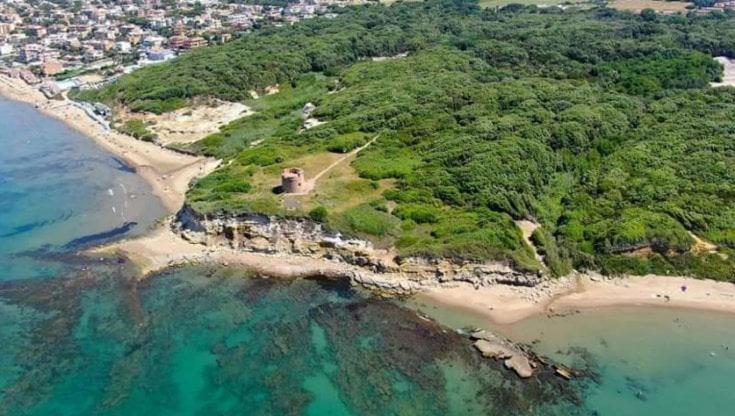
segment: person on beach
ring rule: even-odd
[[[684,292],[688,291],[687,290],[687,285],[682,285],[681,287],[681,291]]]

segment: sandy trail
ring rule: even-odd
[[[518,220],[514,221],[517,227],[521,230],[523,238],[525,242],[532,250],[534,254],[534,258],[542,264],[544,264],[543,258],[541,256],[538,252],[536,247],[531,240],[531,238],[535,230],[539,228],[541,224],[528,220]]]
[[[160,199],[167,210],[172,213],[178,211],[184,203],[185,195],[191,181],[197,177],[209,174],[220,162],[211,158],[196,157],[175,152],[151,143],[140,141],[128,136],[106,129],[90,117],[85,111],[68,101],[48,100],[37,90],[19,80],[0,75],[0,94],[11,99],[31,104],[43,113],[58,119],[92,139],[102,148],[115,155],[136,169],[137,173],[151,185],[154,194]]]

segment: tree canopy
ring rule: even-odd
[[[337,19],[315,19],[284,28],[266,27],[229,44],[196,50],[173,61],[134,72],[103,90],[87,93],[86,98],[113,101],[136,110],[160,112],[183,106],[190,99],[202,95],[247,102],[257,113],[237,121],[188,149],[228,160],[224,167],[196,184],[189,195],[190,204],[202,211],[257,212],[306,216],[319,206],[319,220],[341,230],[396,245],[402,254],[506,260],[519,267],[543,267],[562,275],[572,267],[600,269],[609,273],[680,273],[735,281],[735,89],[709,87],[723,72],[712,56],[735,56],[735,21],[728,16],[638,15],[605,9],[575,10],[513,6],[494,11],[479,9],[473,1],[431,1],[343,8]],[[286,210],[274,196],[257,192],[263,178],[310,155],[350,151],[379,134],[379,138],[351,163],[358,177],[344,186],[356,198],[334,201],[319,195],[302,209]],[[532,237],[546,264],[536,264],[513,219],[534,219],[542,225]],[[299,111],[307,101],[316,104],[315,117],[326,123],[303,131]],[[253,101],[247,92],[278,84],[280,93]],[[719,253],[698,251],[694,235],[720,245]]]

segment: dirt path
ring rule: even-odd
[[[536,229],[540,227],[540,224],[529,220],[519,220],[515,222],[516,226],[521,230],[523,238],[527,245],[533,250],[534,256],[537,260],[543,264],[543,258],[538,254],[537,249],[531,240],[531,236]]]
[[[291,194],[292,195],[306,195],[310,193],[316,186],[317,181],[331,170],[346,160],[357,155],[360,152],[368,147],[379,138],[379,134],[374,137],[366,144],[348,153],[342,157],[338,159],[310,179],[307,180],[305,186],[305,191],[303,192]]]

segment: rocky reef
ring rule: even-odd
[[[375,248],[371,242],[346,236],[328,229],[322,224],[302,218],[285,218],[256,214],[231,215],[219,214],[201,214],[186,205],[178,214],[173,224],[174,231],[189,241],[213,247],[225,247],[242,251],[278,255],[294,255],[327,260],[349,266],[338,271],[330,270],[330,277],[348,277],[352,283],[371,289],[400,294],[413,293],[423,288],[460,282],[469,282],[477,287],[498,284],[533,287],[542,282],[544,278],[543,274],[518,271],[506,264],[498,262],[479,263],[455,259],[445,259],[398,256],[394,251]]]
[[[185,205],[172,224],[174,231],[188,241],[204,245],[213,249],[219,247],[238,251],[273,255],[275,260],[279,257],[302,256],[309,259],[319,259],[333,267],[305,268],[302,277],[325,277],[361,286],[381,294],[394,295],[407,295],[430,287],[455,285],[459,282],[470,283],[477,287],[499,284],[527,287],[544,286],[544,276],[539,273],[525,273],[499,262],[478,263],[452,259],[436,259],[398,256],[394,251],[374,247],[371,242],[346,236],[328,229],[322,224],[302,218],[285,218],[255,214],[232,215],[216,214],[204,215]],[[529,378],[547,365],[529,350],[486,331],[472,333],[473,344],[482,356],[500,361],[521,378]]]

